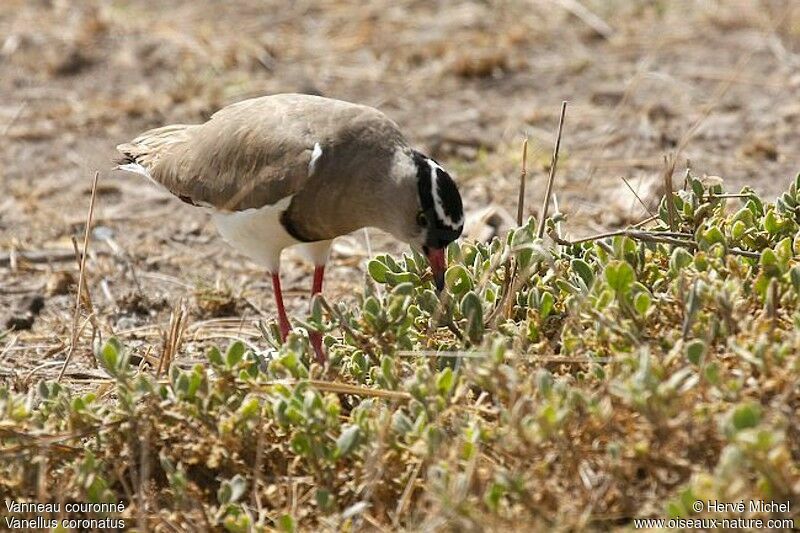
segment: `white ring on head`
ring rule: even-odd
[[[453,220],[445,211],[438,190],[438,179],[437,170],[445,171],[436,162],[431,159],[427,159],[431,169],[431,189],[434,206],[437,216],[442,223],[452,229],[457,231],[463,224],[463,215],[457,220]]]

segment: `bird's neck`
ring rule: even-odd
[[[408,216],[400,212],[400,208],[414,201],[414,189],[405,184],[393,180],[375,179],[353,184],[353,186],[327,191],[323,189],[307,190],[295,196],[289,208],[281,218],[285,228],[299,240],[308,241],[326,240],[347,234],[364,227],[375,227],[398,236],[400,221]]]

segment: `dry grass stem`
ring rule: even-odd
[[[670,158],[665,154],[664,159],[665,168],[663,177],[665,189],[665,196],[667,204],[667,208],[669,225],[671,231],[675,231],[676,225],[677,215],[675,211],[673,183],[672,181],[675,165],[675,157]]]
[[[518,198],[517,207],[517,225],[521,226],[523,222],[525,197],[527,169],[528,139],[527,137],[523,140],[522,151],[522,159],[520,173]]]
[[[643,208],[650,216],[654,216],[654,214],[644,201],[642,199],[637,192],[632,186],[628,180],[622,175],[620,178],[635,197],[635,198]]]
[[[159,364],[156,374],[159,378],[165,370],[166,372],[174,360],[180,349],[185,331],[187,326],[186,322],[187,312],[183,302],[179,302],[177,308],[171,312],[169,328],[164,338],[162,349],[162,354],[159,360]]]
[[[537,235],[540,239],[544,236],[545,226],[550,198],[552,192],[557,166],[565,115],[567,105],[567,101],[563,101],[559,118],[557,134],[551,162],[549,175],[542,206],[542,209],[539,217]]]
[[[557,0],[557,3],[570,13],[579,19],[583,22],[598,34],[607,40],[612,38],[615,32],[604,20],[587,8],[577,0]]]
[[[85,282],[84,277],[86,261],[90,238],[95,203],[97,192],[97,185],[99,177],[99,171],[95,171],[92,183],[90,202],[86,220],[82,253],[80,260],[78,285],[76,293],[76,300],[72,323],[72,335],[69,349],[63,365],[56,380],[60,382],[75,351],[78,338],[78,324],[81,308],[81,299]]]

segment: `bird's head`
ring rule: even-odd
[[[461,196],[453,179],[436,161],[414,150],[411,154],[414,166],[418,201],[413,217],[413,228],[408,232],[412,237],[410,241],[412,245],[421,249],[427,257],[434,275],[435,285],[440,292],[443,288],[446,265],[445,251],[448,245],[459,237],[463,231],[464,218]]]

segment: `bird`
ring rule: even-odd
[[[283,300],[280,277],[281,251],[292,247],[314,265],[311,295],[320,294],[331,244],[335,238],[365,227],[376,227],[422,251],[428,259],[437,293],[444,288],[447,246],[461,235],[464,223],[463,203],[456,182],[440,163],[411,147],[396,122],[374,107],[313,95],[287,93],[256,97],[228,105],[215,112],[205,123],[169,125],[146,131],[129,142],[118,145],[117,169],[141,174],[186,203],[207,210],[223,239],[271,275],[281,341],[285,342],[291,328]],[[308,334],[318,362],[325,364],[326,357],[319,331]]]

